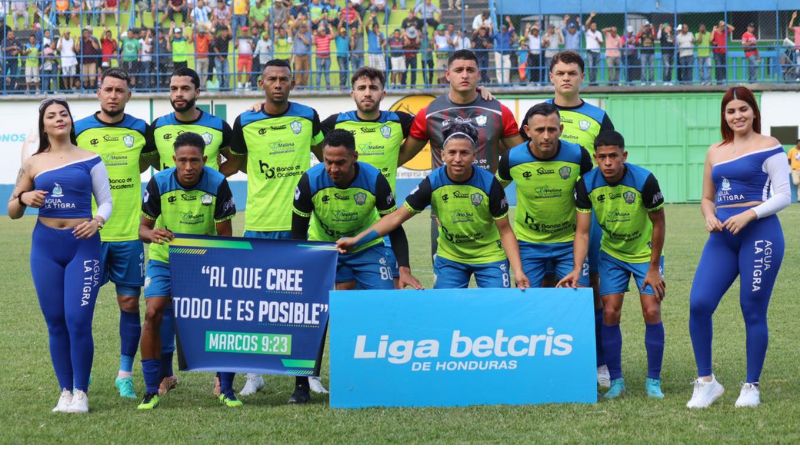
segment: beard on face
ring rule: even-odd
[[[176,112],[183,113],[190,110],[195,107],[196,99],[186,100],[185,101],[185,105],[179,109],[176,105],[174,101],[170,99],[170,102],[173,108]]]

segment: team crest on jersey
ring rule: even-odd
[[[296,120],[292,122],[291,121],[290,127],[293,132],[297,135],[301,133],[302,131],[302,123]]]
[[[636,196],[635,192],[630,191],[626,191],[623,195],[623,197],[626,203],[630,204],[634,203]]]
[[[483,195],[479,193],[473,193],[470,198],[473,205],[476,206],[480,205],[483,199]]]
[[[201,197],[201,201],[202,205],[207,206],[212,204],[213,200],[212,196],[210,194],[206,194]]]
[[[210,133],[206,132],[201,135],[206,145],[210,145],[212,143],[213,137]]]
[[[728,194],[731,189],[731,184],[729,180],[723,176],[721,184],[721,194],[725,195]]]
[[[55,198],[59,198],[63,197],[63,190],[60,184],[58,183],[54,183],[54,187],[51,194],[51,197]]]
[[[391,128],[387,125],[385,125],[380,128],[380,131],[383,137],[388,139],[389,138],[391,137]]]
[[[353,198],[356,204],[360,206],[360,205],[364,205],[366,201],[366,194],[362,192],[361,192],[354,194]]]
[[[126,147],[131,148],[133,147],[134,143],[134,138],[132,135],[126,134],[123,138],[123,142]]]
[[[562,179],[568,179],[571,173],[571,168],[567,166],[564,166],[559,169],[559,174]]]
[[[480,115],[474,118],[477,125],[482,127],[486,125],[488,120],[488,119],[486,115]]]
[[[585,131],[589,129],[590,127],[590,122],[586,120],[582,120],[580,121],[579,122],[579,128],[583,131]]]

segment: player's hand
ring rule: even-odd
[[[741,230],[745,228],[749,223],[757,218],[755,212],[751,209],[743,212],[734,216],[730,217],[722,223],[722,226],[729,231],[734,235],[738,234]]]
[[[174,238],[174,234],[168,230],[164,229],[153,229],[150,233],[150,243],[160,244],[165,243],[170,241]]]
[[[262,110],[263,104],[262,102],[259,102],[252,105],[251,106],[248,110],[250,112],[258,112]]]
[[[97,220],[93,219],[79,224],[73,229],[73,236],[78,239],[87,239],[95,235],[99,229],[100,224]]]
[[[44,203],[46,195],[49,191],[37,190],[25,192],[20,195],[23,204],[32,207],[36,208],[40,208]]]
[[[354,237],[344,237],[337,240],[336,244],[337,250],[338,248],[339,253],[344,254],[354,247],[357,241]]]
[[[515,283],[517,287],[518,288],[524,291],[525,289],[530,288],[530,282],[528,278],[524,273],[520,271],[519,273],[515,272]]]
[[[574,270],[568,274],[557,283],[556,286],[557,287],[579,288],[580,273],[580,270]]]
[[[421,290],[424,289],[418,279],[413,276],[409,267],[401,266],[399,269],[399,289],[403,289],[409,286],[417,290]]]
[[[489,90],[485,87],[478,86],[476,89],[479,94],[483,100],[487,101],[491,101],[495,99],[495,98],[491,91]]]
[[[712,217],[706,217],[705,222],[706,230],[709,232],[717,232],[723,230],[723,225],[715,215],[710,216]]]
[[[649,269],[643,281],[642,286],[642,290],[648,286],[652,287],[655,293],[655,297],[659,302],[662,301],[665,296],[666,283],[664,279],[658,269]]]

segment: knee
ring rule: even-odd
[[[643,308],[643,316],[645,323],[650,324],[656,324],[661,322],[660,305],[656,304],[657,305],[648,305]]]
[[[160,307],[155,305],[148,305],[145,315],[144,327],[147,328],[157,329],[160,325],[163,318],[163,314],[164,310],[163,306]]]
[[[690,300],[690,307],[689,311],[691,316],[698,317],[711,316],[715,309],[713,301],[706,300],[701,297],[692,297]]]
[[[139,297],[130,295],[118,295],[117,299],[120,310],[124,312],[131,313],[139,313]]]
[[[605,304],[603,312],[603,320],[605,325],[616,325],[620,323],[621,310],[611,305]]]

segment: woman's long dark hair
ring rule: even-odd
[[[64,106],[67,111],[70,118],[70,141],[73,145],[77,145],[76,136],[74,126],[74,121],[68,103],[63,99],[47,99],[42,101],[39,107],[38,129],[39,139],[39,143],[38,150],[33,154],[37,154],[48,150],[50,147],[50,142],[48,137],[44,130],[44,115],[47,108],[54,104],[58,104]]]

